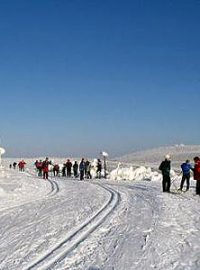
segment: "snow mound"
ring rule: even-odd
[[[122,164],[119,163],[117,168],[112,171],[111,172],[109,176],[110,179],[113,180],[127,180],[131,181],[136,180],[145,180],[154,181],[158,181],[162,179],[162,175],[159,173],[155,171],[151,171],[153,170],[149,167],[147,167],[141,166],[135,169],[132,166],[128,168],[120,168],[120,165]]]

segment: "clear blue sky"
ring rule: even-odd
[[[180,143],[191,144],[199,144],[200,126],[200,0],[171,0],[167,1],[143,0],[126,1],[108,0],[0,0],[0,129],[0,136],[9,156],[32,156],[43,155],[66,156],[97,155],[100,150],[106,150],[113,156],[139,149]]]

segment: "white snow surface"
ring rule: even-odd
[[[180,193],[176,191],[180,184],[181,176],[172,171],[172,182],[171,193],[161,193],[161,174],[149,167],[138,167],[132,166],[124,168],[119,166],[111,172],[109,179],[78,181],[80,180],[57,177],[50,177],[49,181],[37,177],[33,167],[33,160],[27,162],[26,172],[21,172],[8,168],[9,160],[4,163],[4,168],[0,169],[0,232],[1,236],[0,249],[0,269],[5,270],[51,269],[66,270],[92,270],[173,269],[179,270],[186,269],[200,269],[200,212],[199,208],[200,197],[195,195],[195,181],[191,179],[191,187],[189,191]]]

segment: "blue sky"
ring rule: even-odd
[[[191,144],[199,144],[200,124],[199,118],[200,100],[200,1],[178,0],[163,1],[149,0],[120,1],[116,0],[55,0],[31,1],[0,0],[0,93],[1,97],[0,116],[0,136],[8,156],[32,156],[43,155],[66,156],[97,155],[102,149],[115,156],[135,150],[180,143]]]

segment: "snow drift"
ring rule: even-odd
[[[131,166],[129,168],[123,167],[122,168],[120,167],[121,163],[119,163],[116,169],[112,170],[109,176],[110,179],[113,180],[119,180],[117,181],[123,180],[127,180],[131,181],[135,180],[139,181],[143,180],[156,181],[161,181],[162,179],[162,174],[157,171],[153,171],[152,168],[148,167],[141,166],[135,169]],[[172,169],[170,173],[172,178],[179,177],[175,171],[173,170]]]

